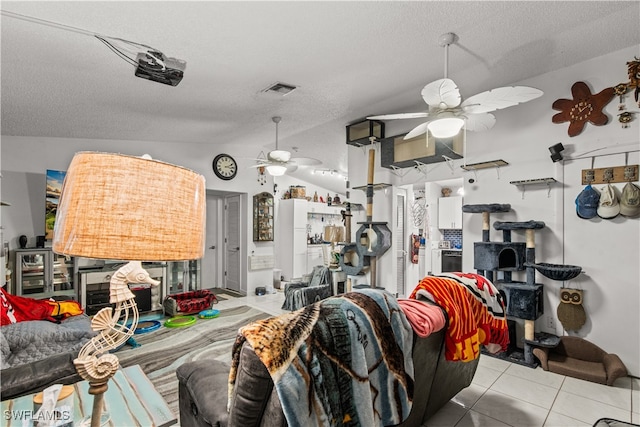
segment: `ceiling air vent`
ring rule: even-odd
[[[273,93],[279,94],[284,96],[290,93],[297,88],[296,86],[280,82],[277,82],[264,89],[262,92]]]

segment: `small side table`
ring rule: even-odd
[[[524,359],[525,363],[535,368],[539,365],[534,361],[533,350],[534,347],[554,348],[558,346],[560,342],[560,337],[555,335],[543,332],[539,332],[534,334],[534,340],[523,339],[524,343]]]
[[[113,378],[109,379],[108,388],[104,396],[104,406],[111,419],[111,425],[123,426],[167,427],[177,423],[177,419],[162,397],[138,365],[134,365],[117,371]],[[6,427],[22,427],[27,419],[33,415],[33,394],[1,402],[1,408]],[[74,411],[73,418],[76,426],[80,426],[82,419],[92,413],[93,397],[88,394],[89,384],[85,380],[74,384]]]

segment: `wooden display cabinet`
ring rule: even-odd
[[[263,192],[253,196],[253,241],[273,241],[274,231],[274,225],[273,221],[274,215],[274,198],[269,192]]]

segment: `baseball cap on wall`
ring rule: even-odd
[[[624,216],[630,217],[634,217],[640,214],[640,188],[634,184],[629,181],[624,187],[622,193],[620,201],[620,213]]]
[[[608,183],[606,186],[602,188],[600,192],[600,196],[599,205],[597,209],[597,214],[600,218],[607,219],[611,219],[616,217],[620,212],[620,205],[617,196],[615,192],[615,188]]]
[[[597,215],[597,209],[599,205],[600,194],[591,185],[587,185],[583,190],[577,197],[575,201],[576,207],[576,212],[579,217],[585,219],[591,219]]]

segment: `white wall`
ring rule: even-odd
[[[547,227],[536,232],[536,261],[541,262],[578,265],[586,272],[563,286],[584,289],[584,305],[588,322],[578,331],[578,335],[621,357],[631,375],[640,376],[640,219],[619,217],[613,220],[584,220],[576,217],[574,200],[582,189],[581,170],[591,168],[591,158],[553,163],[547,148],[559,142],[565,146],[564,158],[590,153],[595,156],[594,168],[640,163],[640,117],[636,116],[629,129],[622,129],[617,120],[618,99],[614,98],[604,109],[610,120],[606,126],[586,125],[581,134],[572,138],[567,135],[568,124],[553,124],[550,118],[557,112],[550,107],[557,98],[572,98],[570,87],[577,81],[585,81],[594,93],[628,80],[626,62],[640,55],[640,47],[634,46],[563,69],[514,84],[533,86],[545,91],[542,97],[528,103],[496,112],[497,123],[491,131],[467,134],[466,160],[456,160],[453,172],[445,163],[429,166],[426,176],[414,170],[399,178],[382,171],[377,160],[376,176],[387,176],[396,185],[444,180],[460,176],[464,178],[464,204],[502,203],[511,205],[512,211],[504,214],[493,214],[490,221],[543,221]],[[536,330],[565,334],[556,316],[556,309],[559,303],[559,289],[563,284],[536,274],[536,282],[544,284],[545,313],[536,323]],[[473,271],[473,243],[482,240],[481,214],[463,214],[463,270]],[[360,148],[350,148],[349,173],[351,181],[366,181],[366,165]],[[462,162],[473,163],[504,158],[510,165],[498,169],[487,169],[475,173],[460,170]],[[546,185],[526,186],[524,193],[509,181],[553,177],[558,181],[549,190]],[[378,263],[379,281],[392,283],[392,258],[383,256]],[[379,205],[374,208],[374,221],[385,221],[385,213]],[[628,111],[639,111],[630,94],[627,98]],[[408,131],[410,126],[400,130],[395,122],[393,132],[387,132],[388,136]],[[502,241],[502,233],[492,229],[491,240]],[[524,233],[513,232],[513,241],[524,241]],[[457,81],[464,98],[474,94],[464,93],[464,82]],[[513,275],[515,280],[524,280],[524,276]],[[616,155],[600,156],[608,153],[621,153]],[[624,182],[616,185],[621,191]]]

